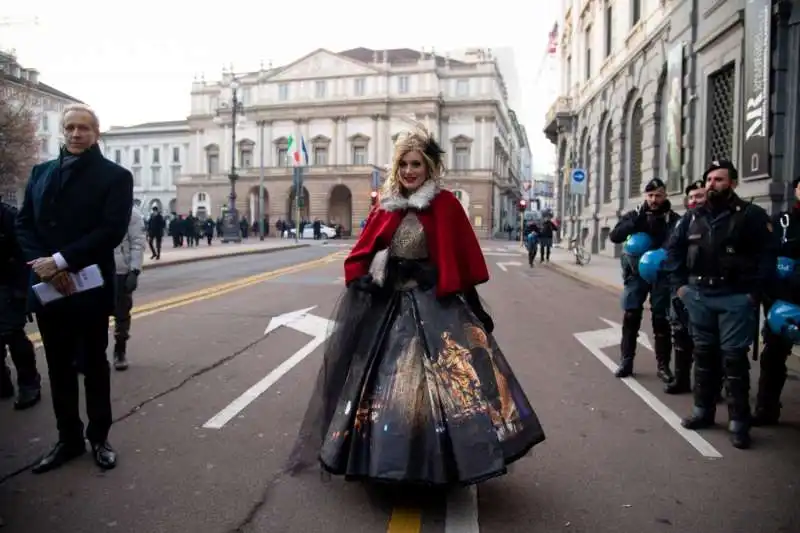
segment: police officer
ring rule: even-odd
[[[657,376],[666,384],[674,380],[670,367],[671,349],[671,330],[668,315],[670,307],[670,290],[666,279],[658,282],[652,286],[638,275],[638,257],[633,257],[623,254],[622,263],[624,286],[622,297],[623,317],[621,345],[621,362],[614,375],[621,378],[632,375],[637,339],[643,315],[643,307],[649,293],[650,299],[656,358],[658,367]],[[663,246],[679,218],[672,209],[666,194],[665,183],[656,177],[645,185],[645,200],[640,207],[625,214],[610,233],[609,238],[614,244],[622,244],[630,236],[636,233],[647,233],[651,240],[651,249],[657,249]]]
[[[26,306],[29,271],[23,257],[16,238],[15,225],[16,210],[13,206],[0,202],[0,398],[11,398],[15,393],[9,370],[6,363],[6,347],[17,371],[17,381],[18,389],[14,407],[18,410],[28,409],[38,403],[41,398],[41,379],[37,369],[34,347],[24,331],[27,318]]]
[[[780,416],[780,398],[787,374],[786,362],[793,346],[791,341],[773,333],[766,326],[763,330],[764,338],[764,346],[761,354],[758,390],[752,425],[759,426],[777,424]],[[792,181],[796,201],[790,210],[779,213],[773,217],[772,224],[775,233],[778,238],[778,255],[800,261],[800,177]],[[800,305],[800,268],[796,268],[787,279],[773,278],[764,300],[764,311],[767,312],[776,299]]]
[[[674,379],[666,385],[664,391],[668,394],[683,394],[691,391],[691,375],[693,344],[688,328],[688,317],[685,307],[679,298],[673,298],[672,303],[671,314],[672,340],[674,355]],[[685,207],[690,210],[705,203],[706,194],[704,181],[699,180],[690,184],[685,190]]]
[[[744,201],[734,193],[738,180],[738,172],[730,161],[713,161],[704,174],[707,194],[706,204],[696,208],[681,219],[669,244],[666,269],[689,316],[691,334],[694,344],[694,405],[691,415],[681,422],[684,427],[695,430],[714,425],[717,393],[721,376],[718,370],[720,355],[727,388],[730,433],[733,446],[742,449],[750,447],[749,361],[748,352],[754,340],[758,305],[769,277],[775,269],[775,250],[770,218],[762,207]]]

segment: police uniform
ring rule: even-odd
[[[674,356],[674,380],[667,384],[663,390],[668,394],[679,394],[691,392],[691,376],[693,344],[689,330],[689,321],[685,306],[676,296],[672,301],[670,316],[672,331],[672,341]],[[704,181],[697,180],[684,189],[686,198],[693,191],[704,188]]]
[[[772,226],[765,209],[741,199],[731,189],[728,196],[712,203],[711,198],[702,206],[696,208],[681,219],[670,242],[666,269],[674,286],[684,288],[681,299],[687,310],[694,347],[694,406],[691,416],[683,420],[682,425],[689,429],[702,429],[714,424],[717,392],[723,372],[726,380],[731,441],[736,448],[750,447],[749,364],[748,353],[755,336],[758,301],[775,266]],[[730,161],[714,161],[704,175],[704,180],[712,170],[726,169],[734,182],[738,179],[737,171]]]
[[[623,313],[622,336],[620,346],[620,364],[615,373],[616,377],[626,377],[632,375],[637,339],[643,316],[643,308],[649,294],[650,299],[655,352],[658,368],[658,377],[667,384],[674,380],[670,368],[670,363],[672,347],[669,314],[671,299],[669,285],[666,279],[660,280],[652,286],[638,275],[638,257],[633,257],[623,253],[621,260],[624,287],[621,299]],[[671,203],[667,200],[656,210],[652,210],[645,203],[637,209],[625,214],[609,234],[609,239],[616,244],[622,244],[630,236],[637,233],[647,233],[651,240],[651,249],[657,249],[663,246],[679,218],[671,208]],[[646,193],[665,187],[664,181],[656,178],[647,183],[645,189]]]
[[[773,333],[766,326],[763,330],[764,344],[760,360],[760,373],[757,398],[752,425],[772,425],[778,422],[780,414],[780,396],[787,377],[786,362],[793,346],[791,341]],[[796,202],[792,209],[775,215],[772,220],[773,232],[778,239],[777,246],[777,255],[800,261],[800,202]],[[800,305],[800,269],[796,268],[788,278],[784,279],[773,278],[764,300],[764,312],[768,311],[774,301],[778,299]],[[793,182],[793,191],[800,183],[800,177]]]

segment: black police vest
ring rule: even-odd
[[[688,230],[688,242],[687,265],[690,275],[712,278],[724,278],[727,284],[734,284],[738,281],[750,278],[757,274],[757,261],[753,251],[754,246],[742,238],[742,232],[749,204],[737,204],[738,209],[732,211],[729,216],[717,228],[712,228],[709,216],[693,214]]]

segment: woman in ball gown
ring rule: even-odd
[[[289,465],[294,472],[319,461],[325,470],[346,479],[431,485],[469,485],[507,473],[507,466],[546,438],[537,417],[492,335],[493,323],[475,289],[490,278],[478,241],[460,202],[452,193],[441,188],[444,152],[422,127],[397,140],[392,167],[381,191],[379,207],[374,207],[358,240],[344,263],[346,290],[334,312],[335,326],[325,350],[323,365]]]

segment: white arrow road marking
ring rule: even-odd
[[[484,257],[519,257],[521,254],[521,252],[514,252],[505,251],[501,252],[483,252]]]
[[[478,506],[477,487],[474,485],[467,487],[453,488],[447,495],[446,502],[445,533],[479,533]]]
[[[722,458],[722,454],[694,430],[688,430],[681,425],[681,418],[633,377],[627,377],[620,380],[639,397],[671,427],[703,456],[710,458]],[[605,322],[611,326],[611,328],[575,333],[574,337],[591,353],[613,373],[618,365],[607,356],[602,349],[620,345],[621,326],[611,321],[601,318]],[[646,337],[642,338],[640,333],[638,343],[652,350]]]
[[[281,327],[288,327],[311,336],[313,339],[258,382],[205,423],[202,428],[211,429],[220,429],[241,412],[293,368],[301,362],[326,341],[331,332],[332,321],[315,315],[309,314],[316,306],[273,317],[265,331],[265,336]]]
[[[505,268],[508,266],[520,266],[523,264],[522,263],[514,261],[510,262],[500,262],[496,263],[499,268],[505,272],[509,271]]]

